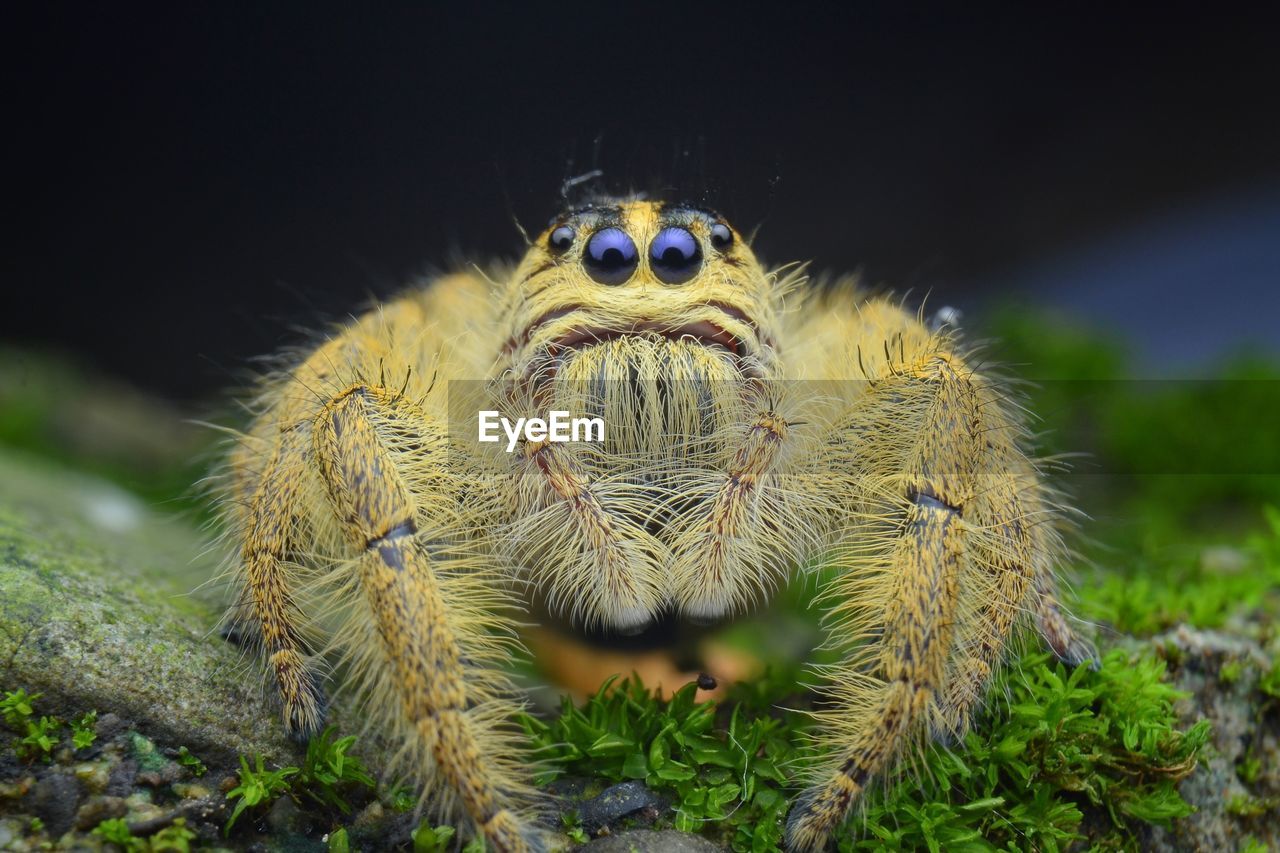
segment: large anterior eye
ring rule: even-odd
[[[700,270],[702,257],[700,244],[693,234],[684,228],[669,227],[662,230],[654,239],[650,247],[650,264],[658,278],[667,284],[681,284],[692,278]]]
[[[588,241],[583,258],[584,264],[590,276],[599,283],[610,285],[618,285],[629,279],[637,266],[638,252],[632,239],[621,229],[614,227],[609,227],[596,232]]]

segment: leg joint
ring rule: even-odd
[[[908,490],[907,496],[909,500],[918,505],[947,511],[959,515],[963,513],[963,506],[950,503],[943,499],[932,486],[926,484]]]
[[[415,535],[418,529],[414,520],[411,518],[394,525],[383,534],[369,539],[366,544],[367,549],[377,548],[389,544],[398,539]]]

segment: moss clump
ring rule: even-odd
[[[565,698],[559,716],[549,722],[525,716],[524,727],[546,763],[538,780],[544,784],[561,775],[585,776],[610,783],[641,779],[652,789],[673,795],[675,829],[721,834],[737,850],[770,850],[780,843],[789,790],[788,765],[795,761],[803,717],[776,715],[744,693],[738,696],[722,725],[717,725],[719,711],[713,702],[695,703],[696,684],[688,684],[667,701],[661,701],[634,678],[615,686],[612,680],[580,708]],[[767,677],[764,682],[776,688],[775,699],[794,689],[794,679]]]
[[[368,773],[362,761],[349,753],[356,740],[355,736],[337,738],[334,727],[330,726],[309,741],[303,767],[288,766],[268,770],[261,755],[256,755],[252,763],[244,756],[240,756],[239,784],[227,793],[227,799],[235,805],[224,830],[229,834],[239,817],[247,810],[268,805],[283,796],[288,795],[301,805],[308,802],[322,812],[336,811],[345,815],[352,811],[352,801],[365,802],[376,789],[377,783]]]
[[[128,853],[186,853],[193,848],[197,835],[187,828],[185,818],[176,818],[172,825],[159,830],[148,837],[136,837],[125,820],[116,818],[102,821],[91,833],[102,841]]]
[[[929,746],[919,766],[919,777],[902,781],[868,806],[864,840],[844,845],[847,850],[884,846],[894,849],[1059,849],[1085,838],[1097,849],[1135,848],[1140,823],[1164,824],[1194,811],[1178,792],[1177,783],[1192,773],[1210,735],[1207,721],[1182,729],[1172,706],[1180,694],[1164,681],[1164,663],[1148,654],[1134,655],[1116,649],[1104,657],[1097,672],[1082,667],[1069,671],[1043,653],[1025,655],[1000,683],[990,719],[967,737],[963,751]]]
[[[41,698],[41,694],[28,694],[23,688],[11,691],[5,691],[0,699],[0,718],[7,729],[14,733],[14,751],[19,760],[29,762],[39,759],[48,762],[52,760],[54,750],[63,742],[64,734],[68,734],[72,750],[83,750],[91,746],[97,738],[96,729],[97,711],[89,711],[68,723],[69,731],[64,733],[63,722],[56,717],[47,715],[36,716],[34,703]]]
[[[1083,667],[1070,672],[1041,652],[1024,655],[996,688],[989,718],[957,751],[930,745],[897,783],[869,795],[863,814],[854,817],[840,843],[840,849],[1061,849],[1081,838],[1106,849],[1135,846],[1136,828],[1141,822],[1166,823],[1193,810],[1178,793],[1177,782],[1192,772],[1209,735],[1207,722],[1182,729],[1172,708],[1178,693],[1163,681],[1164,664],[1153,656],[1112,651],[1095,671]],[[794,679],[770,677],[734,694],[723,706],[694,702],[692,685],[663,703],[634,681],[625,681],[609,694],[603,690],[579,708],[566,701],[558,718],[545,722],[526,717],[525,726],[548,760],[542,782],[564,774],[616,782],[636,778],[672,797],[674,827],[713,835],[739,851],[774,849],[781,839],[784,817],[805,759],[799,748],[809,723],[804,714],[779,712],[771,700],[784,701],[794,692]]]

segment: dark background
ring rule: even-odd
[[[1280,84],[1273,23],[1243,11],[1075,6],[1033,15],[967,6],[965,12],[781,5],[750,14],[737,4],[372,6],[342,15],[307,7],[176,4],[166,10],[86,5],[9,11],[4,25],[6,194],[11,210],[0,337],[65,350],[149,388],[190,399],[230,383],[249,358],[297,338],[293,327],[339,316],[453,258],[516,254],[522,245],[513,217],[535,231],[555,212],[563,179],[599,166],[609,190],[649,189],[716,205],[744,229],[760,225],[757,248],[768,260],[814,259],[821,269],[860,269],[870,278],[961,305],[1092,292],[1080,307],[1128,324],[1151,303],[1174,302],[1186,310],[1156,323],[1153,335],[1184,349],[1204,321],[1182,296],[1167,300],[1168,279],[1189,266],[1176,258],[1123,301],[1109,302],[1130,280],[1123,265],[1045,276],[1063,258],[1095,257],[1117,233],[1146,257],[1182,250],[1199,235],[1258,231],[1248,272],[1211,281],[1199,272],[1178,286],[1224,306],[1212,335],[1234,342],[1250,318],[1266,317],[1280,287],[1270,231],[1280,179]],[[1210,236],[1209,270],[1240,252]]]

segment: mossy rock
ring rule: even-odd
[[[252,657],[219,637],[216,595],[201,589],[216,568],[199,533],[190,525],[150,509],[138,499],[107,483],[14,455],[0,453],[0,482],[6,484],[0,510],[0,687],[41,694],[40,711],[67,719],[90,710],[119,716],[159,743],[185,746],[210,761],[233,763],[238,754],[261,753],[271,760],[284,760],[298,749],[286,739]]]

